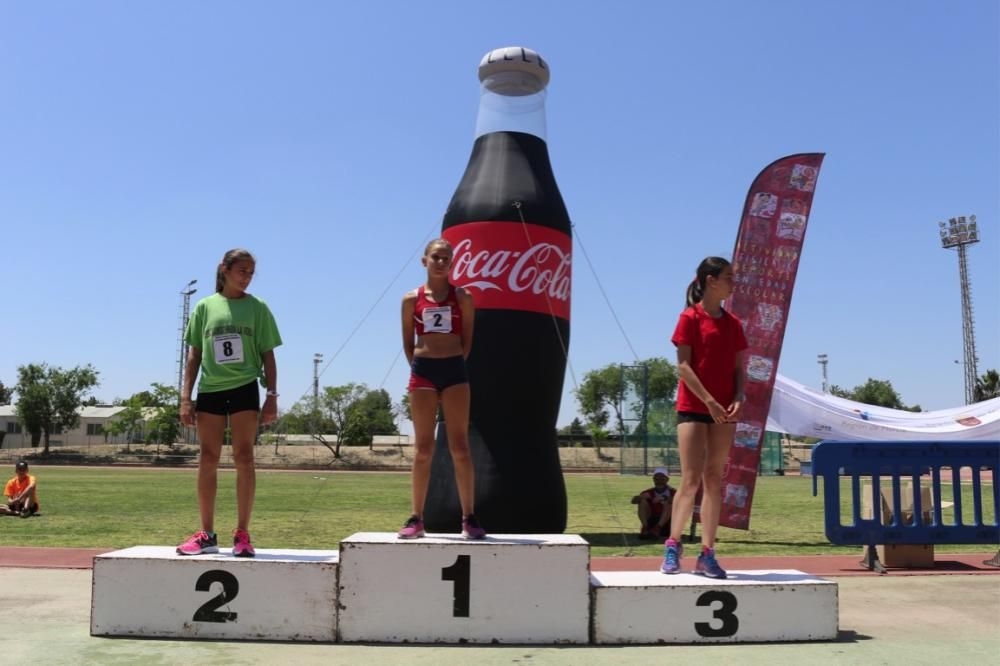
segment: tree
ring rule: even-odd
[[[1000,373],[995,369],[989,369],[982,376],[977,378],[974,390],[974,401],[979,402],[998,397],[1000,397]]]
[[[6,388],[2,381],[0,384],[0,405],[9,405],[11,401],[13,390]]]
[[[313,434],[332,433],[336,432],[336,427],[314,403],[313,398],[309,396],[298,401],[287,411],[280,415],[272,430],[276,432],[287,434]]]
[[[563,435],[576,436],[585,435],[587,434],[587,430],[582,421],[578,417],[574,417],[570,424],[559,429],[558,434]]]
[[[348,430],[345,434],[345,444],[369,444],[369,448],[373,450],[375,434],[398,434],[398,430],[395,420],[395,410],[388,392],[383,389],[368,390],[352,407],[348,426]]]
[[[333,387],[324,387],[320,397],[320,408],[323,414],[331,421],[338,436],[336,445],[332,448],[320,435],[316,436],[333,454],[335,458],[340,458],[340,449],[345,440],[345,436],[350,436],[345,430],[349,420],[353,406],[367,393],[367,387],[363,384],[350,383],[345,385]]]
[[[665,358],[654,357],[645,360],[634,366],[623,367],[618,364],[611,364],[586,374],[576,393],[581,412],[590,427],[603,429],[609,419],[608,409],[614,413],[617,424],[617,434],[624,435],[627,430],[624,420],[623,403],[627,397],[636,396],[627,406],[639,422],[640,428],[644,429],[648,414],[643,411],[649,401],[668,400],[672,398],[676,390],[678,379],[675,367]],[[642,395],[644,384],[647,400],[643,400]]]
[[[853,392],[854,400],[866,404],[886,407],[894,409],[903,409],[904,405],[899,395],[892,386],[891,382],[887,380],[877,380],[869,377],[865,383],[856,387]]]
[[[398,403],[397,412],[399,415],[405,417],[407,420],[412,422],[412,415],[409,391],[402,396],[400,403]]]
[[[908,408],[901,399],[889,380],[880,380],[869,377],[866,382],[849,390],[844,389],[836,385],[831,385],[829,391],[833,395],[865,404],[909,411],[921,411],[919,404]]]
[[[156,383],[152,383],[152,405],[147,405],[147,409],[152,414],[147,423],[146,442],[153,444],[165,444],[172,447],[177,440],[182,430],[179,412],[180,397],[176,387]],[[147,399],[147,396],[137,397],[138,395],[132,397],[137,400]]]
[[[618,435],[624,434],[625,428],[621,405],[626,389],[626,384],[620,364],[610,364],[602,368],[586,373],[583,380],[575,391],[581,412],[592,432],[597,428],[603,429],[609,421],[609,408],[615,415]]]
[[[579,440],[590,439],[590,432],[583,422],[578,417],[574,417],[570,424],[558,429],[558,434],[562,436],[572,438],[572,444],[575,446],[581,443]]]
[[[114,436],[124,436],[127,452],[137,433],[141,432],[143,424],[143,403],[134,396],[120,404],[125,408],[115,416],[105,427],[105,432]]]
[[[159,407],[166,406],[162,401],[164,396],[168,394],[163,391],[157,391],[156,387],[160,387],[167,388],[162,385],[153,383],[154,391],[145,390],[137,392],[131,396],[130,400],[136,400],[142,407]],[[175,388],[172,395],[176,395],[176,390]]]
[[[663,418],[658,418],[651,428],[651,410],[655,410],[659,403],[671,401],[676,391],[679,379],[676,369],[668,360],[662,357],[654,357],[641,362],[640,366],[644,366],[646,370],[638,366],[628,366],[626,372],[626,379],[635,398],[629,405],[633,415],[638,421],[637,432],[641,434],[650,430],[657,431],[662,430]],[[645,383],[645,400],[642,395]]]
[[[65,370],[42,363],[18,366],[19,380],[16,388],[19,398],[16,408],[18,418],[31,435],[33,447],[37,447],[40,439],[44,439],[43,455],[48,455],[50,434],[57,430],[75,428],[79,421],[78,411],[83,395],[98,384],[98,371],[90,365]]]

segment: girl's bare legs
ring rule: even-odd
[[[254,411],[242,411],[230,415],[230,422],[233,458],[237,476],[236,483],[238,512],[237,529],[248,531],[255,495],[254,444],[256,440],[258,424],[258,413]]]
[[[707,455],[709,424],[694,422],[684,422],[677,425],[678,439],[678,449],[680,458],[682,478],[680,485],[673,499],[670,537],[679,543],[685,526],[690,521],[697,492],[702,480]],[[701,509],[703,517],[705,509],[703,496],[703,503]]]
[[[445,421],[450,455],[452,459],[463,518],[474,513],[475,493],[474,469],[470,454],[468,433],[469,421],[470,393],[469,383],[450,386],[442,391],[441,398]]]
[[[718,423],[707,426],[708,449],[702,475],[703,491],[700,513],[703,532],[702,541],[703,545],[709,548],[714,548],[722,502],[722,477],[735,431],[735,423]]]
[[[422,519],[429,481],[434,442],[434,429],[437,415],[438,395],[436,391],[428,389],[410,390],[410,406],[415,438],[415,450],[411,476],[412,492],[412,513]]]
[[[220,457],[226,423],[226,416],[201,412],[197,412],[197,431],[200,448],[197,479],[197,489],[199,509],[202,529],[207,532],[214,532],[214,512],[217,489],[217,470]]]

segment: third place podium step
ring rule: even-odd
[[[687,573],[666,576],[657,571],[593,572],[590,579],[594,588],[594,642],[603,644],[798,641],[835,639],[838,631],[838,589],[836,583],[793,570],[755,571],[730,571],[727,580],[715,580]]]
[[[414,540],[401,540],[391,533],[356,533],[341,542],[339,632],[342,641],[484,643],[587,643],[590,608],[589,587],[589,548],[587,542],[577,535],[491,535],[483,541],[467,541],[459,535],[437,534]]]

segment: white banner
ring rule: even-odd
[[[851,440],[987,440],[1000,439],[1000,398],[960,407],[927,412],[911,412],[869,405],[823,393],[788,379],[778,374],[775,381],[766,430],[801,436]]]

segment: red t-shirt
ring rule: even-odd
[[[740,320],[725,310],[719,318],[712,317],[698,304],[683,311],[671,340],[677,346],[686,345],[691,347],[691,366],[707,391],[724,407],[730,405],[734,396],[734,371],[737,354],[748,346]],[[678,411],[709,414],[710,410],[681,379],[679,384],[676,407]]]

